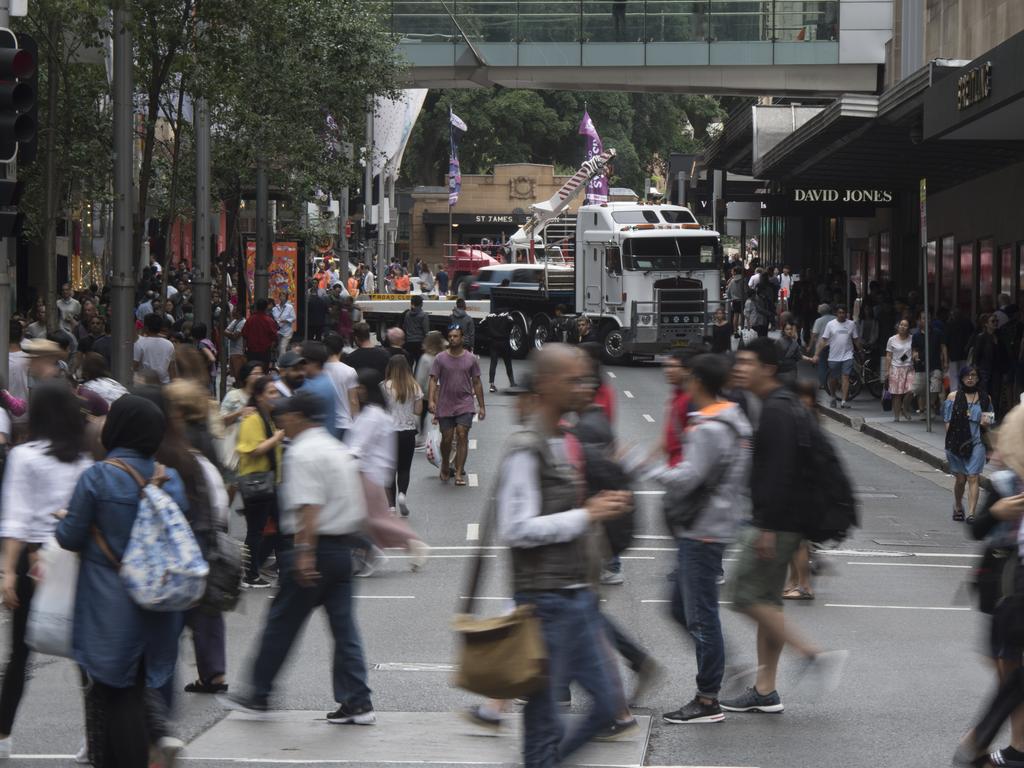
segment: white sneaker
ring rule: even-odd
[[[405,493],[398,493],[396,501],[399,513],[403,517],[408,517],[410,513],[407,504],[407,498]]]
[[[409,553],[412,557],[410,564],[412,572],[418,571],[426,564],[428,555],[430,551],[430,547],[422,541],[415,539],[409,539],[408,546]]]
[[[600,583],[603,585],[619,585],[624,584],[624,576],[621,571],[602,570],[600,577]]]
[[[161,737],[157,743],[157,749],[163,760],[162,764],[164,768],[174,768],[178,757],[185,745],[183,741],[177,738],[171,737]]]
[[[12,752],[12,738],[9,736],[0,740],[0,759],[10,759]]]
[[[90,760],[88,750],[88,746],[87,742],[83,742],[81,746],[75,755],[74,760],[75,764],[90,764]]]

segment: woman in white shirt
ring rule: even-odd
[[[412,460],[414,455],[420,415],[423,410],[423,391],[413,375],[405,355],[394,355],[386,367],[386,379],[383,385],[383,392],[397,437],[397,464],[394,478],[388,487],[389,500],[398,510],[403,518],[408,516],[407,496]]]
[[[11,756],[11,732],[26,680],[26,671],[30,651],[25,640],[28,617],[36,582],[29,574],[38,549],[52,537],[58,521],[58,515],[69,503],[79,477],[92,462],[83,451],[85,423],[79,400],[64,381],[38,383],[31,393],[28,429],[29,441],[12,449],[7,459],[3,479],[0,535],[3,539],[3,603],[12,612],[10,653],[0,693],[0,759]]]
[[[428,412],[426,400],[426,394],[428,390],[430,372],[433,362],[437,355],[445,349],[446,343],[442,334],[435,330],[429,332],[426,336],[423,343],[423,351],[416,365],[415,374],[417,383],[424,394],[423,403],[420,413],[419,422],[419,435],[417,447],[422,448],[425,444],[425,418]]]
[[[911,393],[913,386],[913,362],[912,339],[909,332],[910,326],[908,319],[901,319],[897,326],[897,333],[888,339],[886,350],[887,385],[893,401],[893,407],[894,421],[899,422],[903,411],[904,395]]]
[[[393,418],[387,413],[380,372],[374,369],[363,369],[358,371],[360,410],[351,430],[345,433],[345,441],[358,457],[367,505],[367,529],[374,543],[379,548],[399,547],[408,549],[412,570],[418,570],[425,564],[429,548],[409,526],[406,522],[394,516],[389,508],[386,491],[393,483],[397,464],[397,443]],[[365,571],[359,575],[369,575]]]

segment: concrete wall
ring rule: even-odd
[[[1024,2],[1020,0],[926,0],[925,22],[925,56],[928,61],[934,58],[974,59],[1024,29]]]
[[[882,64],[885,60],[885,45],[892,35],[893,23],[893,0],[842,0],[840,8],[839,59],[840,64],[853,63],[865,63]]]

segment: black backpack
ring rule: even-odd
[[[604,490],[632,490],[631,478],[612,454],[612,430],[603,413],[598,409],[593,409],[583,415],[572,433],[579,442],[585,464],[584,473],[588,496]],[[611,554],[617,555],[631,547],[636,526],[636,511],[635,506],[625,514],[602,522]]]
[[[792,399],[797,432],[798,456],[801,486],[806,489],[801,516],[801,528],[806,540],[816,543],[833,542],[840,543],[848,537],[851,529],[859,526],[859,516],[852,483],[833,444],[812,415],[796,400]]]

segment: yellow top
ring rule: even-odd
[[[268,438],[261,415],[256,412],[242,420],[238,433],[237,446],[237,452],[239,456],[238,475],[241,476],[261,472],[271,471],[271,461],[269,453],[257,456],[252,453],[258,446]],[[282,460],[283,449],[280,443],[274,447],[276,462],[276,482],[280,482],[281,478]],[[274,429],[272,421],[270,428]]]

